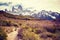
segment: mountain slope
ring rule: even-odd
[[[59,20],[60,18],[60,13],[56,12],[48,11],[43,10],[39,12],[36,14],[31,15],[36,18],[49,20],[54,20],[52,19]]]
[[[20,19],[21,20],[32,19],[34,17],[28,16],[18,15],[14,15],[6,12],[4,11],[0,11],[0,19],[8,19],[6,18],[10,19],[8,18],[13,19]]]

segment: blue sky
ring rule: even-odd
[[[0,10],[4,10],[6,7],[9,11],[10,10],[12,6],[18,5],[22,5],[24,9],[25,8],[30,8],[31,6],[34,10],[35,9],[39,11],[42,10],[46,10],[51,11],[49,10],[54,11],[60,12],[60,0],[0,0]]]

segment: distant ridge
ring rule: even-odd
[[[34,17],[28,16],[18,15],[14,15],[1,10],[0,13],[0,19],[1,19],[5,18],[4,19],[6,18],[9,19],[7,18],[14,19],[26,20],[32,19]]]
[[[41,11],[36,14],[31,15],[33,16],[33,17],[45,20],[60,20],[60,13],[56,12],[48,11],[43,10]]]
[[[38,14],[32,14],[32,16],[25,15],[27,16],[19,15],[14,15],[6,12],[2,10],[0,10],[0,18],[8,18],[17,19],[24,20],[28,19],[28,20],[32,19],[37,20],[58,20],[59,22],[60,18],[60,14],[57,12],[51,12],[43,10],[42,11],[37,13]]]
[[[9,18],[9,15],[10,17],[15,16],[2,10],[0,12],[0,17],[4,17]]]

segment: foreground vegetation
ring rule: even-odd
[[[1,27],[0,28],[0,40],[7,40],[7,35]]]
[[[60,28],[55,26],[55,27],[50,28],[37,26],[33,27],[23,26],[25,27],[23,27],[19,30],[18,35],[17,35],[19,39],[24,40],[60,40]]]
[[[0,38],[1,40],[6,40],[6,38],[7,37],[6,34],[4,32],[6,30],[6,32],[10,33],[13,32],[13,30],[14,28],[19,28],[17,36],[18,39],[17,40],[21,39],[21,40],[60,40],[60,24],[59,23],[50,22],[50,21],[44,21],[44,20],[43,21],[36,21],[37,20],[33,21],[33,20],[23,20],[23,21],[18,21],[18,23],[17,23],[14,21],[14,22],[13,21],[0,20],[0,25],[3,28],[4,31],[2,31],[0,30],[1,32],[0,32]],[[4,28],[2,26],[5,26],[6,28]],[[15,29],[15,32],[17,29]],[[3,35],[3,37],[1,35]],[[14,27],[14,28],[11,27]],[[17,24],[19,24],[17,25]],[[47,22],[47,23],[46,23]],[[59,25],[58,24],[59,24]],[[41,25],[42,25],[42,26]],[[2,39],[1,39],[2,38]]]

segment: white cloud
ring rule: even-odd
[[[6,3],[11,2],[13,3],[8,7],[14,6],[12,5],[22,4],[24,8],[26,8],[33,7],[34,9],[41,10],[46,9],[44,10],[49,10],[56,11],[60,12],[59,9],[60,11],[60,0],[3,0],[5,1],[1,0],[0,1],[1,2],[8,2]],[[2,10],[3,8],[0,7]]]

